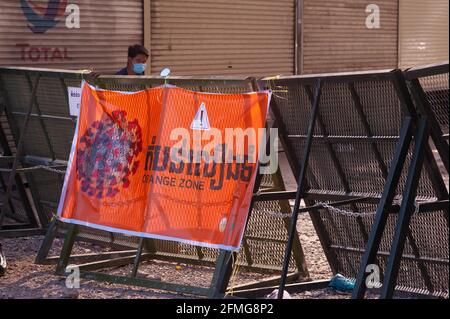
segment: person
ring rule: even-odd
[[[149,56],[149,52],[143,45],[136,44],[128,47],[128,53],[127,66],[117,72],[116,71],[116,75],[143,75],[146,67],[147,60]]]

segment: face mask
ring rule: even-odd
[[[136,74],[140,74],[144,72],[146,67],[146,64],[142,63],[133,63],[133,70]]]

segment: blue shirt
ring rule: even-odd
[[[127,67],[120,69],[119,71],[114,74],[116,75],[129,75],[127,69]],[[141,74],[136,74],[139,75],[144,75],[144,73],[139,73]]]

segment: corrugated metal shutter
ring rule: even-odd
[[[254,75],[293,74],[294,68],[294,0],[243,0],[218,1],[214,0],[151,0],[151,65],[152,73],[158,73],[163,67],[169,67],[174,75]]]
[[[399,67],[404,68],[449,60],[449,0],[435,0],[431,1],[409,0],[400,0],[399,15]]]
[[[125,66],[128,46],[135,43],[142,43],[142,0],[83,0],[69,1],[79,6],[81,20],[80,29],[68,29],[65,23],[66,17],[64,10],[68,1],[60,0],[62,10],[57,25],[41,34],[34,33],[30,30],[28,21],[21,7],[21,1],[15,0],[0,0],[0,65],[81,69],[94,68],[99,71],[108,73],[113,72]],[[49,0],[26,0],[25,2],[31,5],[35,5],[35,10],[39,13],[39,5],[44,13]]]
[[[342,0],[338,1],[320,0],[303,0],[302,11],[302,25],[303,41],[302,45],[303,73],[314,73],[348,71],[387,68],[397,67],[397,47],[398,5],[396,0],[378,0],[374,2],[363,0]],[[366,6],[371,3],[377,4],[380,9],[380,29],[367,29],[366,24]]]

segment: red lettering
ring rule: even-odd
[[[30,46],[28,45],[30,44],[21,44],[19,43],[15,45],[20,48],[21,48],[21,58],[24,62],[26,60],[25,57],[25,52],[26,52],[25,48]]]
[[[29,59],[33,62],[39,61],[40,59],[40,50],[38,48],[34,47],[33,47],[29,49],[28,53]],[[38,54],[36,55],[32,54],[34,53]]]
[[[46,47],[42,47],[44,48],[41,48],[41,53],[44,53],[44,60],[47,61],[48,59],[48,53],[50,49],[51,48]]]
[[[64,59],[69,59],[68,55],[68,51],[67,47],[64,47],[64,52],[63,50],[64,54]]]
[[[30,61],[34,62],[43,61],[66,60],[70,60],[68,49],[67,47],[46,47],[30,46],[30,44],[24,43],[17,43],[16,47],[20,48],[20,59],[23,61]]]
[[[60,48],[55,48],[52,55],[51,60],[52,61],[56,59],[62,59],[62,55],[59,49]]]

